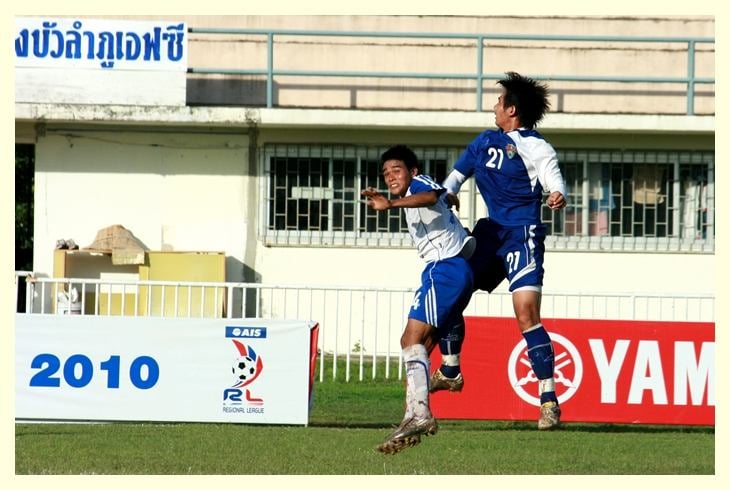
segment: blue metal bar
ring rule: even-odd
[[[240,75],[294,76],[339,77],[378,78],[448,79],[467,79],[480,81],[487,80],[498,80],[504,77],[503,73],[492,74],[448,73],[393,72],[328,71],[306,70],[280,70],[205,68],[191,68],[187,71],[194,73]],[[560,75],[525,74],[535,79],[557,81],[570,81],[583,82],[587,81],[616,82],[677,83],[701,83],[710,84],[715,83],[715,79],[707,78],[673,77],[640,77]]]
[[[687,114],[692,115],[694,114],[694,96],[695,84],[694,80],[695,68],[695,41],[688,41],[688,70],[687,75],[689,80],[687,84]]]
[[[478,75],[471,73],[431,73],[409,72],[372,72],[350,71],[328,71],[306,70],[276,70],[273,74],[283,76],[306,76],[329,77],[351,77],[374,78],[410,78],[433,79],[477,79]]]
[[[273,108],[273,40],[274,34],[270,31],[267,35],[267,97],[267,108]]]
[[[236,75],[269,75],[269,69],[238,69],[218,68],[212,67],[214,68],[187,68],[187,73],[213,74]]]
[[[673,43],[694,41],[701,42],[714,43],[716,39],[709,37],[663,37],[641,36],[597,36],[563,35],[513,34],[476,34],[470,33],[402,32],[361,31],[301,30],[277,29],[240,29],[218,28],[196,28],[192,27],[188,29],[190,33],[213,34],[264,35],[273,34],[277,35],[300,36],[349,37],[409,38],[463,39],[519,40],[582,41],[595,41],[604,42],[608,41],[623,42],[666,42]]]
[[[484,38],[480,36],[477,41],[477,108],[477,112],[482,112],[483,86],[483,50]]]

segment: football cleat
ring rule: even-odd
[[[413,447],[421,442],[421,438],[420,435],[416,435],[401,439],[391,439],[390,437],[376,447],[377,450],[385,454],[395,454],[409,447]]]
[[[427,436],[436,434],[438,430],[438,425],[435,417],[429,416],[430,417],[418,418],[412,417],[405,420],[388,436],[384,442],[377,446],[378,451],[388,454],[394,454],[408,447],[413,447],[421,442],[421,436]]]
[[[454,378],[446,377],[438,368],[431,374],[429,392],[431,393],[442,390],[447,390],[451,392],[459,392],[463,389],[464,381],[462,374],[460,373]]]
[[[400,439],[418,435],[423,435],[427,436],[436,434],[438,430],[438,425],[436,419],[430,415],[428,417],[418,418],[412,417],[403,421],[390,436],[391,439]]]
[[[538,430],[547,430],[555,428],[559,425],[560,421],[561,410],[557,403],[552,401],[541,404],[540,413],[540,417],[538,421]]]

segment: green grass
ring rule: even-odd
[[[482,475],[571,474],[715,474],[715,428],[703,427],[649,426],[568,423],[555,432],[537,432],[534,422],[440,421],[441,429],[436,436],[425,438],[420,445],[393,456],[382,455],[374,449],[403,415],[403,384],[400,380],[334,381],[326,377],[323,383],[315,382],[315,397],[308,427],[189,423],[157,424],[118,423],[110,424],[17,424],[15,434],[15,474],[257,474],[261,475],[452,474]]]

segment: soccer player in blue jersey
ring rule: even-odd
[[[558,426],[561,412],[555,392],[554,373],[554,353],[551,339],[541,323],[540,306],[543,277],[545,227],[540,220],[543,192],[549,193],[545,204],[556,211],[566,205],[566,186],[559,167],[555,150],[534,128],[549,108],[548,87],[543,84],[514,72],[507,72],[505,78],[496,82],[503,87],[494,108],[497,130],[487,130],[473,140],[459,158],[443,185],[450,191],[449,202],[458,206],[455,196],[466,179],[473,176],[487,207],[488,217],[477,222],[472,233],[477,245],[470,262],[474,270],[475,288],[491,292],[504,278],[508,279],[518,326],[527,343],[528,355],[538,381],[541,406],[538,429],[550,429]],[[433,375],[444,378],[437,369]],[[448,387],[449,383],[441,379],[441,385]]]
[[[383,178],[389,191],[396,198],[390,199],[371,187],[362,191],[369,207],[378,211],[385,211],[392,208],[403,208],[409,231],[419,254],[426,262],[421,278],[421,285],[415,295],[401,339],[401,346],[406,367],[406,411],[401,424],[376,449],[390,455],[421,442],[421,435],[431,435],[437,433],[438,425],[429,408],[429,355],[439,340],[449,334],[454,327],[463,326],[463,311],[468,304],[473,290],[473,272],[467,260],[473,250],[474,241],[462,226],[446,201],[447,190],[427,176],[419,174],[419,163],[415,154],[406,146],[399,145],[386,150],[381,157]]]

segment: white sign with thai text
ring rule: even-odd
[[[138,21],[43,17],[17,17],[14,42],[15,64],[15,88],[16,102],[34,103],[181,106],[186,104],[186,85],[188,38],[187,25],[183,22],[157,21]]]

